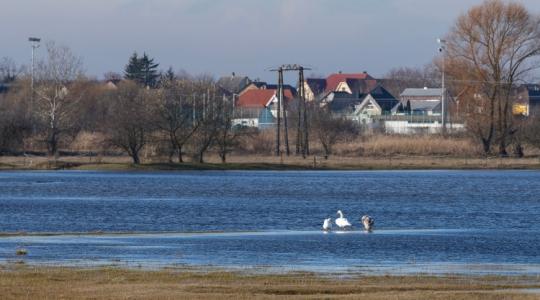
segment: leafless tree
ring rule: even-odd
[[[164,83],[157,92],[156,103],[155,123],[156,127],[166,135],[169,145],[169,162],[172,162],[172,157],[176,152],[179,164],[183,162],[183,149],[185,145],[197,130],[200,124],[195,114],[195,110],[197,106],[195,102],[196,92],[194,83],[189,80],[185,79],[183,80],[174,80]]]
[[[107,117],[108,122],[105,124],[104,129],[108,136],[108,140],[111,145],[119,148],[126,152],[132,159],[134,164],[140,164],[140,152],[148,142],[151,131],[149,110],[150,104],[150,100],[153,96],[154,91],[145,89],[140,87],[135,83],[130,81],[120,83],[118,89],[111,91],[108,97],[109,103],[109,109]]]
[[[24,149],[24,138],[27,133],[29,133],[30,125],[27,112],[28,108],[29,89],[27,87],[24,81],[15,82],[15,86],[11,88],[7,93],[0,93],[0,155],[7,153],[16,153]]]
[[[348,138],[349,137],[358,135],[360,131],[357,124],[350,120],[340,117],[334,117],[327,108],[319,108],[314,110],[315,120],[315,133],[324,151],[324,156],[326,160],[333,152],[334,145]]]
[[[473,133],[482,143],[485,154],[489,153],[494,142],[498,142],[498,154],[506,157],[509,137],[514,128],[512,122],[512,101],[513,89],[516,83],[525,78],[529,72],[539,66],[537,58],[540,50],[540,19],[536,16],[530,14],[522,4],[514,2],[504,2],[500,0],[487,0],[483,4],[473,7],[466,13],[460,16],[448,36],[448,50],[447,71],[454,83],[463,91],[469,90],[467,97],[461,97],[461,101],[467,101],[468,114],[467,126],[471,128]]]
[[[196,132],[192,137],[190,142],[194,150],[194,159],[200,163],[204,163],[204,154],[208,151],[215,141],[219,127],[220,109],[222,108],[223,96],[218,94],[217,87],[212,79],[208,76],[202,76],[196,80],[195,97],[195,118],[198,123],[198,128]]]
[[[108,71],[110,72],[106,72],[103,76],[105,80],[106,81],[111,82],[115,84],[119,83],[123,78],[121,74],[116,72]]]
[[[413,67],[402,67],[394,68],[384,75],[382,81],[382,85],[393,95],[398,98],[405,88],[439,87],[441,82],[441,73],[434,63],[425,65],[423,68]]]
[[[226,158],[229,153],[233,151],[234,148],[238,146],[239,142],[239,138],[245,133],[249,131],[248,129],[239,127],[233,127],[233,114],[232,99],[224,98],[223,97],[220,109],[220,113],[217,120],[218,124],[216,137],[215,141],[222,164],[226,162]]]
[[[22,72],[22,67],[18,67],[14,60],[8,57],[4,57],[0,59],[0,83],[4,82],[5,83],[15,81],[17,78]]]
[[[77,117],[75,113],[78,103],[84,92],[84,83],[82,62],[81,58],[76,56],[68,47],[62,46],[58,46],[53,42],[46,43],[46,59],[38,64],[36,71],[36,85],[35,89],[37,96],[38,103],[35,107],[37,114],[37,118],[42,121],[46,132],[46,142],[49,156],[57,156],[59,142],[63,134],[67,133],[71,130],[75,130],[77,123]]]

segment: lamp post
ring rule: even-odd
[[[437,41],[440,46],[438,51],[442,53],[442,75],[441,108],[441,113],[442,129],[442,133],[445,134],[446,132],[446,109],[447,111],[446,105],[446,101],[445,80],[445,56],[446,44],[446,40],[438,38]]]
[[[34,76],[35,54],[35,50],[40,47],[40,43],[41,39],[36,37],[29,37],[28,40],[31,44],[32,51],[31,66],[31,91],[30,112],[31,116],[30,120],[32,128],[32,133],[34,132],[33,115],[34,92]]]

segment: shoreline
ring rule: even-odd
[[[423,275],[405,276],[383,275],[360,275],[331,277],[305,272],[293,272],[282,274],[247,273],[240,271],[224,271],[217,269],[179,268],[163,268],[159,270],[140,270],[115,267],[40,267],[17,264],[0,265],[0,288],[4,299],[37,299],[52,295],[60,295],[64,298],[90,299],[103,298],[129,298],[146,299],[167,298],[224,299],[312,299],[316,298],[381,299],[395,298],[404,299],[537,299],[540,287],[538,277],[530,276],[511,277],[507,276],[477,276],[447,275],[441,276]]]
[[[147,162],[137,165],[131,163],[127,157],[108,157],[96,162],[96,158],[76,157],[63,157],[53,162],[44,157],[35,157],[31,159],[16,157],[0,157],[0,171],[74,170],[79,171],[211,171],[306,171],[310,170],[319,171],[358,171],[381,170],[540,170],[540,158],[536,157],[519,158],[501,158],[497,157],[477,158],[422,156],[368,157],[331,157],[327,160],[317,156],[312,156],[305,159],[298,157],[252,156],[232,156],[228,163],[221,163],[212,157],[205,163],[195,163],[191,162],[177,163]]]

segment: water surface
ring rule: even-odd
[[[4,172],[0,173],[0,232],[59,233],[83,233],[78,235],[0,237],[0,261],[20,260],[14,254],[17,247],[24,247],[30,253],[22,259],[30,263],[91,265],[115,263],[136,266],[217,266],[229,268],[267,268],[332,272],[377,272],[406,273],[410,272],[453,273],[540,274],[540,186],[540,171],[434,171],[298,172],[162,172],[140,173],[98,172]],[[323,218],[334,217],[339,208],[357,228],[352,232],[323,233],[320,229]],[[371,235],[360,231],[359,219],[364,214],[369,214],[376,219],[376,229]],[[101,235],[83,234],[90,232],[106,233]],[[110,232],[132,234],[114,235]]]

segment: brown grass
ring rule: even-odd
[[[382,169],[540,169],[539,150],[525,145],[526,159],[488,157],[482,156],[478,148],[478,144],[465,137],[453,137],[447,138],[437,135],[404,136],[394,135],[372,135],[335,145],[334,154],[327,160],[323,160],[321,148],[315,141],[310,144],[312,155],[305,159],[294,155],[295,146],[291,144],[292,155],[279,157],[272,155],[275,142],[273,132],[264,131],[256,135],[243,138],[240,149],[227,157],[228,164],[222,164],[216,153],[209,152],[205,157],[206,164],[189,163],[185,164],[167,164],[167,157],[156,155],[157,151],[146,147],[141,158],[145,165],[137,167],[131,166],[131,159],[127,156],[73,156],[61,157],[59,161],[51,161],[46,157],[34,156],[0,157],[0,169],[80,169],[103,170],[172,170],[215,169],[220,170],[235,169],[257,170],[270,169],[304,169],[308,168],[358,170]],[[93,142],[99,143],[100,137],[85,133],[78,137],[78,150],[90,150]]]
[[[32,267],[8,265],[0,268],[0,294],[2,299],[233,299],[395,299],[538,299],[538,295],[526,293],[523,289],[540,287],[537,278],[473,277],[389,276],[364,276],[344,279],[319,277],[311,274],[263,275],[250,275],[228,272],[197,272],[185,270],[166,270],[152,271],[126,270],[113,268],[85,269]]]
[[[367,138],[365,142],[360,145],[363,155],[370,156],[387,156],[402,155],[425,156],[439,155],[440,156],[467,157],[478,157],[481,153],[478,144],[473,143],[469,138],[445,138],[441,136],[435,135],[407,136],[395,136],[375,135]]]

